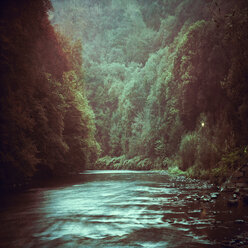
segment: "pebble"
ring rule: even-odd
[[[229,199],[227,202],[228,205],[231,206],[237,206],[238,205],[238,201],[240,200],[237,199]]]
[[[235,189],[234,193],[239,195],[240,193],[240,189],[238,188],[236,189]]]
[[[234,223],[241,224],[245,223],[245,221],[241,219],[238,219],[234,221],[236,222]]]
[[[208,202],[212,199],[208,196],[204,195],[200,197],[200,200],[203,202]]]
[[[245,194],[243,197],[243,202],[246,204],[248,204],[248,194]]]
[[[184,198],[187,200],[191,200],[189,201],[193,200],[191,196],[188,196]]]
[[[215,224],[222,224],[222,222],[220,221],[215,221]]]
[[[211,193],[210,197],[213,199],[214,199],[218,198],[219,194],[218,192],[213,192],[215,193]]]
[[[237,194],[233,194],[233,198],[236,199],[238,198],[238,195]]]

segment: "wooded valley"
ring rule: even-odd
[[[31,179],[71,173],[87,169],[161,169],[220,182],[237,169],[248,162],[248,4],[246,0],[67,0],[20,0],[10,0],[1,2],[0,42],[1,50],[0,71],[1,82],[0,119],[0,152],[1,156],[0,183],[3,188],[7,185],[20,184]]]

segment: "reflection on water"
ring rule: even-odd
[[[221,200],[201,201],[202,195],[209,195],[214,189],[208,185],[198,181],[186,180],[182,178],[172,179],[168,175],[155,172],[111,171],[87,171],[80,175],[80,181],[43,188],[35,188],[23,193],[2,199],[0,217],[1,226],[0,235],[0,247],[128,247],[224,247],[217,244],[222,243],[232,235],[238,235],[248,228],[248,212],[245,216],[244,207],[237,209],[231,209],[222,204]]]

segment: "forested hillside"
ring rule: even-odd
[[[52,4],[47,0],[12,0],[1,2],[0,39],[0,79],[1,83],[0,116],[0,153],[1,157],[0,178],[0,186],[21,184],[35,178],[66,174],[87,168],[130,169],[168,169],[177,172],[179,168],[192,176],[222,178],[228,175],[248,161],[248,12],[248,0],[52,0]]]
[[[54,12],[50,14],[51,21],[64,35],[75,40],[81,39],[83,43],[84,73],[88,98],[96,116],[97,137],[102,149],[102,157],[96,164],[96,168],[130,168],[137,169],[164,168],[176,166],[195,176],[223,176],[247,162],[248,128],[248,73],[247,55],[248,5],[246,0],[213,1],[209,0],[97,0],[73,0],[65,1],[53,0]]]
[[[12,0],[10,1],[1,1],[0,44],[0,71],[1,93],[0,108],[0,153],[1,157],[0,176],[0,189],[14,187],[28,183],[33,177],[44,178],[53,175],[62,175],[80,170],[96,160],[99,146],[94,137],[95,132],[94,115],[86,100],[82,69],[82,54],[81,43],[72,42],[67,38],[56,32],[49,22],[47,11],[52,7],[48,0]]]

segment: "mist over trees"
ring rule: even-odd
[[[49,172],[79,170],[83,168],[96,168],[165,169],[172,166],[176,166],[194,176],[210,176],[222,177],[248,161],[247,149],[248,125],[248,65],[247,61],[248,27],[248,5],[246,0],[182,0],[52,0],[53,10],[49,1],[16,1],[2,8],[1,31],[1,134],[1,178],[16,181],[11,175],[19,178],[32,176],[39,171]],[[100,159],[95,163],[101,149]]]
[[[102,148],[102,156],[114,157],[114,163],[120,164],[124,154],[125,159],[132,159],[136,163],[149,158],[148,167],[166,168],[172,164],[177,164],[180,168],[198,176],[210,172],[217,176],[235,168],[247,161],[248,107],[247,96],[247,1],[207,1],[201,0],[169,1],[165,0],[107,1],[62,1],[52,0],[55,11],[52,15],[52,22],[67,36],[82,40],[85,77],[87,96],[96,116],[97,138]],[[99,164],[111,164],[108,159],[102,159]]]

